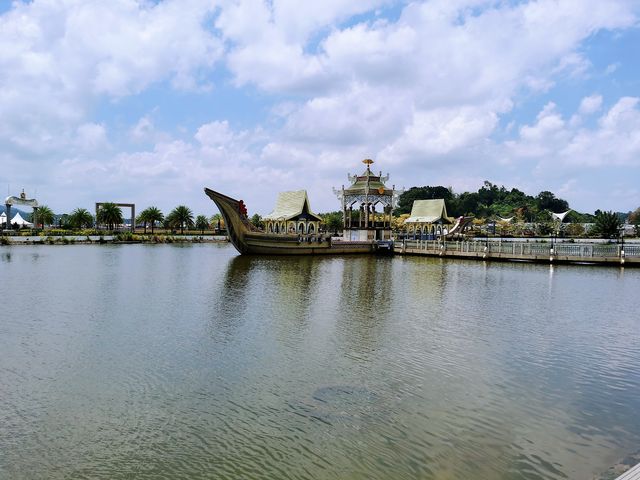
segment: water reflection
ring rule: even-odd
[[[24,247],[1,252],[0,283],[12,282],[12,302],[5,303],[0,322],[1,382],[0,473],[12,478],[160,478],[233,478],[260,479],[301,478],[541,479],[590,478],[640,443],[640,346],[635,297],[640,286],[640,271],[580,267],[470,262],[417,258],[334,257],[330,258],[245,257],[218,246]]]
[[[340,310],[337,320],[337,334],[339,343],[344,343],[346,354],[356,356],[364,361],[379,348],[386,322],[391,320],[391,301],[393,289],[392,263],[389,258],[373,259],[369,257],[361,257],[343,264],[339,290],[340,300]]]

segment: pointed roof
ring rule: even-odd
[[[571,210],[572,209],[570,209],[565,212],[561,213],[557,213],[551,212],[552,217],[558,220],[560,221],[558,222],[563,222],[563,221],[566,216]]]
[[[385,186],[384,181],[388,180],[388,175],[383,178],[381,171],[379,175],[376,175],[369,169],[374,160],[366,159],[362,161],[367,165],[366,171],[359,175],[349,176],[349,180],[353,183],[349,187],[344,190],[346,194],[369,194],[373,195],[377,194],[382,195],[384,194],[391,195],[393,191]]]
[[[18,211],[11,221],[11,224],[23,225],[32,226],[33,224],[23,219],[19,212]]]
[[[433,223],[439,220],[446,222],[451,222],[452,220],[447,214],[446,207],[444,199],[431,199],[427,200],[415,200],[413,203],[410,217],[404,223]]]
[[[286,221],[305,213],[314,218],[314,220],[321,221],[320,217],[311,211],[309,202],[306,190],[299,190],[297,191],[289,191],[279,193],[275,207],[273,211],[263,218],[266,220],[271,220]]]

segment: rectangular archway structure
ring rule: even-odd
[[[96,228],[97,226],[98,211],[100,206],[106,203],[114,203],[116,206],[121,207],[130,208],[131,212],[131,231],[135,233],[135,204],[129,203],[102,202],[96,202],[95,206],[96,220]]]

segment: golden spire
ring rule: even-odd
[[[375,162],[371,159],[365,159],[361,162],[367,165],[368,166],[374,163]]]

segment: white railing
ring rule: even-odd
[[[588,244],[582,243],[522,242],[512,241],[508,242],[492,241],[450,241],[442,242],[438,240],[405,240],[396,242],[396,250],[417,250],[432,253],[477,253],[510,256],[515,258],[522,257],[554,256],[559,257],[574,257],[587,259],[597,257],[640,257],[640,244],[606,244],[596,243]]]

